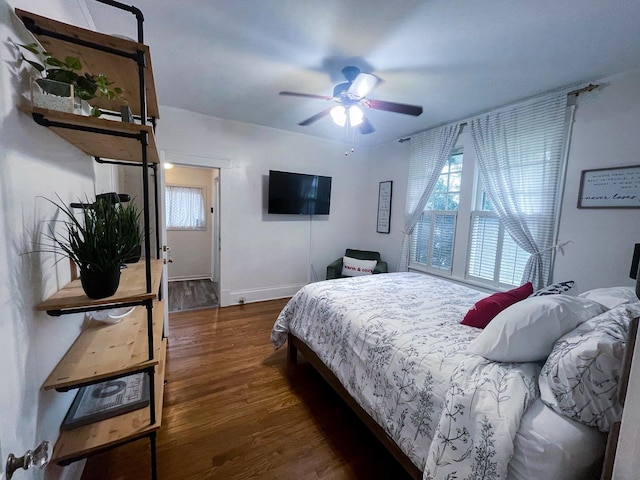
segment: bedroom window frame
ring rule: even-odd
[[[450,275],[452,274],[458,212],[454,210],[424,210],[420,220],[416,226],[416,237],[412,236],[411,251],[411,267],[432,273],[436,273]],[[453,218],[451,228],[452,232],[449,244],[448,267],[441,267],[433,264],[434,258],[434,252],[444,250],[436,247],[438,238],[438,218]],[[420,248],[420,243],[426,243],[427,247],[426,260],[424,263],[417,260],[417,253]],[[428,232],[422,232],[428,222]]]
[[[207,214],[206,209],[207,195],[206,186],[201,186],[174,184],[167,184],[165,189],[166,229],[169,231],[203,231],[207,230]],[[199,212],[195,214],[196,219],[194,223],[185,218],[178,218],[178,222],[169,223],[176,219],[171,214],[170,203],[174,194],[172,190],[180,190],[191,191],[192,194],[200,199]],[[189,192],[184,193],[189,195]]]
[[[457,148],[452,151],[446,164],[439,175],[439,179],[411,236],[409,268],[415,270],[440,275],[449,276],[453,275],[458,216],[461,204],[462,187],[462,179],[465,163],[462,148]],[[438,229],[437,220],[444,217],[453,219],[451,230],[451,239],[449,243],[448,267],[433,265],[434,252],[443,250],[436,247]],[[418,252],[422,247],[427,249],[425,261],[418,261]],[[434,209],[435,206],[448,207],[452,206],[455,201],[455,209]],[[441,197],[439,206],[436,197]]]

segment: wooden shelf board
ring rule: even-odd
[[[138,139],[121,137],[60,127],[48,127],[55,133],[70,143],[89,155],[106,159],[113,159],[131,162],[142,162],[142,144]],[[160,162],[157,146],[153,129],[150,125],[142,125],[111,120],[99,117],[92,117],[34,107],[23,106],[19,108],[29,114],[40,114],[47,120],[75,126],[104,129],[109,131],[132,134],[138,134],[143,131],[148,132],[148,141],[147,152],[149,164],[156,164]]]
[[[111,100],[99,98],[93,99],[89,102],[94,106],[117,112],[120,112],[120,105],[128,105],[134,114],[140,115],[140,105],[138,65],[134,60],[80,45],[43,35],[34,35],[45,50],[52,53],[58,58],[64,59],[67,55],[80,58],[83,68],[81,73],[88,72],[94,75],[103,74],[112,82],[124,90],[122,97]],[[149,47],[132,40],[104,34],[53,20],[16,8],[16,14],[23,22],[27,19],[31,19],[41,28],[89,42],[129,53],[145,52],[145,84],[147,107],[147,116],[159,118],[159,112],[151,61]],[[135,18],[131,14],[131,18],[135,23]],[[127,11],[122,14],[129,15]]]
[[[67,431],[62,431],[54,448],[52,460],[62,465],[84,458],[144,436],[160,428],[162,417],[163,394],[166,360],[166,352],[167,342],[164,338],[157,348],[157,355],[159,362],[156,368],[155,376],[156,420],[154,424],[150,424],[150,406],[105,420]]]
[[[134,264],[128,264],[127,268],[122,271],[119,287],[114,295],[106,298],[94,300],[87,297],[82,288],[79,278],[74,280],[46,300],[37,305],[36,309],[41,311],[70,310],[77,308],[141,301],[156,298],[158,293],[162,274],[163,259],[151,259],[151,270],[152,284],[151,292],[146,292],[145,269],[145,261],[142,259]]]
[[[138,306],[132,313],[116,324],[107,324],[92,320],[82,331],[76,340],[51,373],[43,386],[45,390],[50,389],[66,390],[90,383],[116,377],[158,364],[158,358],[148,360],[147,312],[145,306]],[[159,345],[162,339],[164,306],[163,302],[155,302],[153,310],[153,332],[154,346]]]

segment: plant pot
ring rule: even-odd
[[[73,97],[75,98],[74,103],[74,113],[79,115],[86,116],[91,116],[91,112],[92,108],[88,102],[77,97]]]
[[[91,116],[92,112],[92,107],[88,102],[75,95],[75,91],[73,85],[49,79],[31,77],[31,102],[33,107],[66,112],[84,116]]]
[[[130,257],[125,260],[124,263],[129,264],[136,263],[140,260],[142,253],[142,247],[141,245],[137,245],[137,246],[133,252]]]
[[[74,90],[73,85],[68,84],[48,79],[38,78],[31,78],[31,98],[32,106],[35,107],[72,113],[74,112]]]
[[[117,291],[121,273],[119,267],[117,270],[113,271],[102,272],[90,270],[81,271],[80,279],[84,291],[87,296],[92,299],[99,299],[111,296]]]

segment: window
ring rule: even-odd
[[[411,248],[410,265],[414,268],[418,268],[438,272],[451,274],[458,208],[459,206],[463,159],[462,152],[454,152],[442,169],[431,196],[428,201],[420,219],[414,229],[411,240]]]
[[[556,92],[470,119],[453,140],[452,135],[459,125],[454,124],[425,132],[412,138],[407,195],[407,224],[412,233],[404,245],[401,260],[407,259],[409,268],[500,288],[513,287],[529,279],[537,289],[543,287],[550,277],[553,257],[557,201],[568,129],[571,124],[567,122],[566,93]],[[456,148],[440,172],[443,158],[452,148]],[[422,195],[433,184],[433,191],[426,203]],[[464,166],[461,150],[466,148]]]
[[[166,225],[168,229],[202,230],[206,228],[205,203],[205,192],[204,188],[198,187],[190,187],[167,185],[166,190]]]
[[[497,286],[515,286],[520,285],[526,263],[530,255],[518,246],[513,239],[507,232],[493,209],[484,190],[481,195],[479,209],[472,212],[467,270],[467,278]]]

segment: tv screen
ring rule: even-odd
[[[323,215],[328,215],[330,210],[331,182],[331,177],[269,170],[268,213],[273,214]]]

